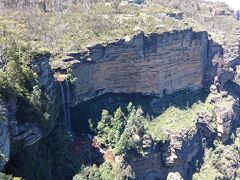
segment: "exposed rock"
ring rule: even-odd
[[[43,136],[41,129],[39,129],[36,125],[28,123],[26,123],[22,125],[18,125],[17,121],[11,121],[13,120],[9,121],[9,127],[11,135],[12,140],[15,141],[22,141],[26,147],[33,144],[40,140]]]
[[[8,130],[7,117],[7,112],[6,105],[0,97],[0,171],[2,171],[3,170],[5,165],[8,161],[10,156],[10,139]]]
[[[217,103],[215,107],[214,111],[216,115],[217,127],[218,136],[220,137],[223,142],[227,141],[232,133],[233,127],[236,121],[239,121],[239,105],[237,101],[232,98],[233,99],[225,99],[220,102]]]
[[[210,115],[208,114],[210,113],[204,112],[200,112],[199,114],[198,112],[197,126],[202,132],[204,136],[209,138],[210,137],[214,134],[216,133],[216,121],[215,117],[214,117]]]
[[[176,132],[171,131],[171,128],[166,131],[169,141],[157,148],[158,144],[154,144],[151,137],[145,136],[142,142],[145,157],[138,157],[131,162],[133,168],[137,179],[154,179],[158,178],[179,179],[188,178],[188,169],[190,165],[194,160],[203,150],[203,140],[202,136],[209,137],[217,133],[222,141],[227,141],[232,131],[234,123],[239,120],[239,107],[238,102],[222,91],[224,84],[233,78],[235,73],[235,66],[240,64],[239,51],[239,30],[237,29],[234,35],[230,35],[226,29],[229,28],[226,24],[221,22],[221,18],[232,15],[231,10],[219,7],[213,11],[211,6],[206,3],[202,6],[190,3],[185,6],[187,13],[192,13],[205,7],[208,9],[206,17],[205,15],[196,13],[195,19],[200,23],[205,25],[207,29],[220,30],[219,45],[215,40],[210,39],[206,31],[195,32],[190,29],[168,32],[160,34],[154,34],[147,35],[142,32],[132,37],[128,36],[115,42],[104,45],[99,44],[88,47],[88,51],[79,53],[69,53],[67,57],[59,61],[59,71],[67,71],[70,65],[73,76],[77,77],[77,81],[71,88],[71,105],[75,106],[83,101],[88,100],[107,93],[140,93],[144,95],[151,95],[160,96],[184,89],[190,89],[194,90],[211,85],[214,78],[214,83],[211,87],[212,96],[208,101],[215,107],[214,111],[216,118],[205,112],[198,113],[197,128],[193,130],[187,127]],[[27,123],[19,125],[15,119],[15,114],[16,108],[13,104],[8,107],[9,128],[13,142],[18,141],[22,141],[25,146],[32,145],[44,136],[42,130],[35,124]],[[53,73],[49,65],[49,56],[38,58],[33,63],[34,69],[39,76],[39,84],[41,88],[47,95],[51,101],[53,107],[58,108],[56,103],[57,94],[54,90],[55,83],[53,77]],[[8,144],[1,145],[1,142],[7,143],[9,141],[4,123],[0,122],[0,143],[0,147],[3,146],[6,150],[1,151],[9,156]],[[178,19],[182,19],[183,13],[171,13],[166,15]],[[109,151],[105,158],[112,161],[116,161],[113,153]],[[152,106],[156,107],[158,102],[153,100]],[[59,110],[53,111],[56,117],[59,113]],[[216,20],[208,14],[216,16]],[[152,110],[162,112],[158,108]],[[64,80],[62,75],[58,80]]]
[[[170,128],[167,132],[169,141],[159,147],[148,138],[144,139],[143,144],[145,151],[144,157],[136,157],[131,160],[131,164],[137,179],[166,179],[167,175],[173,179],[189,178],[189,168],[196,158],[201,158],[204,150],[205,141],[210,141],[218,135],[223,142],[227,140],[232,132],[233,125],[239,118],[238,102],[230,98],[228,94],[222,92],[225,83],[232,79],[235,74],[235,66],[240,64],[239,55],[239,33],[237,29],[234,35],[229,35],[227,26],[221,22],[221,18],[230,17],[232,14],[231,10],[218,6],[214,12],[211,8],[206,2],[203,9],[207,6],[208,16],[198,15],[194,18],[213,34],[217,30],[221,31],[217,41],[216,37],[210,38],[206,32],[194,32],[190,29],[186,30],[147,35],[140,33],[132,37],[127,37],[118,41],[104,45],[99,44],[88,48],[88,51],[84,53],[69,54],[72,58],[63,61],[62,69],[65,70],[70,64],[73,76],[77,77],[77,80],[72,87],[71,97],[72,107],[83,101],[91,99],[107,93],[140,93],[144,95],[151,95],[160,96],[184,89],[198,89],[211,86],[211,97],[207,100],[215,107],[212,115],[206,112],[202,112],[198,114],[196,129],[192,130],[187,127],[176,132],[172,132]],[[158,107],[159,103],[157,99],[152,101],[151,105],[154,112],[162,113],[162,109]],[[202,8],[189,3],[186,7],[188,12],[193,9],[197,11]],[[169,173],[169,172],[180,172],[181,175]]]
[[[174,132],[174,133],[169,131],[170,135],[169,133],[170,144],[169,144],[167,153],[163,154],[165,165],[169,167],[169,169],[173,169],[179,172],[186,177],[187,176],[186,172],[187,172],[188,163],[190,163],[194,157],[198,155],[202,150],[202,147],[201,136],[199,132],[195,130],[190,130],[186,128],[185,130],[179,130],[179,132],[178,133]]]
[[[209,43],[207,32],[194,32],[189,29],[187,30],[177,31],[158,34],[145,35],[142,33],[134,36],[130,41],[120,40],[105,46],[101,45],[97,45],[89,48],[89,53],[90,63],[83,60],[80,63],[72,64],[72,72],[73,76],[77,77],[77,81],[74,83],[72,95],[72,106],[76,105],[82,101],[90,99],[106,93],[140,93],[144,95],[155,95],[160,96],[164,93],[169,94],[184,89],[198,89],[203,87],[203,84],[210,84],[214,73],[209,72],[214,70],[212,63],[212,57],[222,48],[215,48],[215,44]],[[79,60],[88,58],[79,54],[79,58],[77,55],[75,55]]]
[[[143,157],[139,158],[140,157],[131,159],[130,163],[136,175],[136,179],[150,180],[159,179],[166,179],[169,172],[174,171],[179,172],[184,177],[189,177],[188,171],[189,163],[191,163],[194,158],[202,152],[202,143],[200,133],[191,131],[192,132],[186,132],[182,134],[172,134],[170,141],[171,142],[160,145],[155,144],[150,152]]]
[[[151,151],[147,153],[145,157],[133,159],[131,163],[133,169],[136,174],[136,177],[142,179],[153,179],[157,178],[164,179],[166,178],[168,173],[172,171],[179,172],[184,179],[190,178],[191,170],[190,170],[192,165],[195,164],[197,159],[202,157],[204,151],[204,147],[209,146],[217,136],[224,142],[228,140],[233,131],[234,126],[239,120],[239,105],[237,100],[236,100],[230,95],[226,92],[222,91],[219,93],[215,92],[210,94],[206,102],[211,102],[211,104],[207,111],[202,111],[197,114],[196,128],[190,128],[190,126],[185,128],[180,128],[176,130],[170,129],[172,128],[166,129],[165,135],[167,133],[169,141],[167,143],[160,145],[160,147],[153,143]]]
[[[225,91],[221,91],[220,93],[214,94],[213,93],[209,95],[208,100],[214,107],[214,113],[216,117],[216,127],[215,131],[217,132],[218,136],[223,142],[227,141],[232,133],[234,127],[232,126],[239,123],[239,115],[240,111],[239,106],[239,100],[234,98]],[[213,128],[208,127],[212,124],[210,121],[211,118],[207,118],[209,117],[203,115],[199,115],[198,121],[200,126],[198,127],[200,127],[204,124],[206,125],[211,132],[213,132]]]
[[[162,159],[162,153],[161,151],[157,151],[151,153],[147,156],[143,158],[140,158],[132,160],[131,161],[130,163],[132,168],[136,175],[136,179],[149,180],[162,179],[166,179],[168,173],[168,169],[165,167],[164,166]]]
[[[0,48],[0,69],[4,67],[5,64],[2,51],[1,46]]]
[[[55,80],[53,74],[54,74],[49,63],[50,61],[50,55],[42,55],[35,58],[32,63],[33,69],[38,75],[38,83],[42,91],[48,96],[51,103],[56,102],[56,94],[54,86],[55,86]]]
[[[175,0],[164,1],[154,0],[159,4],[168,7],[176,8],[182,11],[184,15],[191,18],[190,22],[199,24],[203,29],[207,30],[210,35],[215,42],[217,42],[215,49],[218,48],[222,48],[222,51],[217,51],[220,53],[215,57],[213,59],[213,63],[218,67],[217,74],[219,77],[220,85],[221,89],[225,83],[233,78],[234,72],[234,67],[240,63],[240,53],[239,49],[240,45],[240,25],[238,21],[234,17],[234,12],[226,3],[214,2],[202,0],[195,1],[187,0],[181,1],[181,3],[176,7],[177,1]],[[212,74],[208,74],[204,79],[211,76],[208,76]],[[213,70],[208,72],[214,72]],[[213,42],[211,46],[213,47]],[[211,51],[208,52],[211,54]]]
[[[182,12],[176,11],[178,12],[168,13],[167,12],[167,16],[178,19],[181,20],[179,19],[183,19],[183,12]]]
[[[222,89],[225,83],[230,80],[234,78],[234,72],[232,68],[223,68],[222,67],[221,72],[218,77],[220,85],[220,89]]]
[[[14,102],[9,102],[7,107],[8,111],[8,115],[7,113],[8,119],[8,127],[11,138],[11,141],[16,142],[16,141],[20,141],[23,142],[23,145],[26,146],[32,145],[42,138],[43,136],[42,130],[35,124],[31,123],[26,123],[19,125],[16,119],[16,103]]]
[[[142,143],[142,147],[144,152],[144,155],[146,155],[152,152],[153,148],[153,139],[147,134],[146,133],[143,137]]]
[[[183,179],[179,173],[177,172],[170,172],[167,177],[167,180],[183,180]]]
[[[217,94],[218,93],[218,89],[217,85],[213,84],[210,86],[210,92],[213,94]]]
[[[239,22],[240,20],[240,10],[238,10],[234,13],[236,14],[236,18]]]

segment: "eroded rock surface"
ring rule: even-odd
[[[210,98],[209,96],[209,100],[214,106],[214,113],[216,117],[216,131],[218,135],[219,138],[224,142],[228,140],[233,131],[234,125],[237,125],[239,121],[239,101],[237,97],[236,99],[230,95],[226,92],[222,92],[218,94],[211,94]]]
[[[24,146],[28,146],[33,144],[35,143],[43,137],[43,135],[42,131],[38,126],[37,124],[30,123],[18,124],[17,120],[16,119],[16,103],[13,101],[8,103],[7,107],[8,113],[7,111],[8,122],[8,126],[9,132],[11,139],[12,143],[18,142],[22,142]]]
[[[141,33],[135,36],[130,41],[124,40],[120,40],[114,43],[111,43],[105,46],[101,45],[97,45],[89,48],[89,56],[79,54],[79,58],[75,55],[79,61],[78,63],[74,62],[72,66],[72,73],[77,79],[72,89],[72,104],[73,106],[84,100],[90,99],[106,93],[140,93],[144,95],[155,95],[160,96],[164,94],[169,94],[176,91],[184,89],[198,89],[203,87],[203,78],[204,74],[212,74],[206,71],[213,71],[208,65],[211,64],[213,56],[216,52],[209,45],[207,32],[194,32],[190,29],[185,30],[169,32],[161,34],[157,34],[145,35]],[[211,81],[211,76],[204,80]]]

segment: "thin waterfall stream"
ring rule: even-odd
[[[62,100],[62,105],[64,117],[64,119],[66,130],[69,135],[69,136],[74,137],[74,135],[71,127],[71,123],[70,106],[70,100],[69,89],[69,85],[67,80],[64,80],[64,81],[60,81],[60,85]],[[65,85],[66,90],[66,94],[65,95],[64,84],[65,81],[66,86]]]
[[[67,80],[65,80],[66,86],[66,103],[67,113],[67,117],[68,129],[71,133],[72,132],[71,123],[70,107],[70,101],[69,88],[69,84]]]

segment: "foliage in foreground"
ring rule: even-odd
[[[77,180],[82,180],[86,179],[93,180],[97,179],[100,180],[114,180],[112,179],[124,180],[122,179],[129,180],[134,179],[134,175],[132,171],[132,168],[128,165],[126,165],[122,163],[118,163],[112,164],[109,162],[104,162],[103,164],[98,167],[94,164],[93,166],[89,166],[83,167],[81,171],[72,179]]]

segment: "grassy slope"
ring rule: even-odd
[[[185,109],[178,108],[173,106],[169,107],[165,112],[158,117],[152,122],[150,122],[149,129],[149,133],[157,140],[164,140],[166,137],[166,131],[169,131],[177,133],[180,130],[196,130],[197,113],[204,112],[206,112],[210,114],[208,115],[212,115],[212,109],[213,109],[212,105],[203,102],[199,102],[192,105],[192,106]]]
[[[155,17],[158,14],[174,11],[173,10],[159,6],[150,6],[142,8],[135,6],[120,6],[117,10],[110,5],[96,4],[91,7],[88,13],[86,13],[80,9],[76,9],[73,11],[67,10],[60,13],[52,13],[54,12],[43,13],[36,9],[24,12],[16,11],[3,13],[0,17],[0,34],[4,36],[0,36],[0,45],[4,45],[10,38],[14,38],[16,40],[21,40],[30,43],[33,48],[40,50],[47,50],[56,52],[63,51],[78,51],[86,48],[87,46],[98,43],[106,43],[113,40],[123,38],[126,36],[131,36],[139,30],[144,31],[145,33],[169,31],[175,29],[182,29],[188,27],[184,22],[180,21],[181,22],[169,17],[161,18]],[[5,37],[6,31],[8,35]]]

